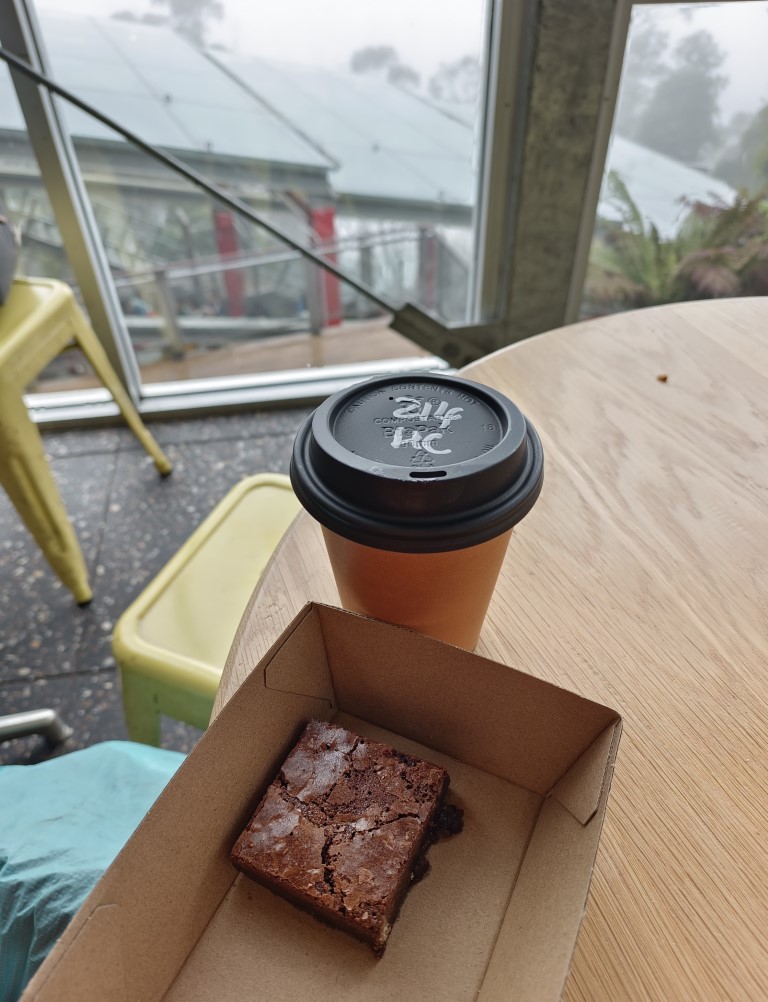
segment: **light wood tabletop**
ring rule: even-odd
[[[514,533],[477,652],[616,708],[624,715],[624,731],[587,909],[564,996],[569,1002],[607,1000],[768,1000],[768,298],[672,305],[617,315],[553,331],[496,353],[463,370],[464,375],[497,388],[513,399],[539,430],[545,450],[545,480],[541,499]],[[224,673],[214,715],[308,599],[338,604],[338,597],[316,523],[303,514],[288,532],[245,613]]]

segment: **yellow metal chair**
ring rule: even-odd
[[[73,341],[80,347],[99,378],[111,393],[128,425],[152,458],[159,472],[164,476],[172,471],[170,463],[146,428],[119,380],[94,332],[79,308],[69,287],[59,281],[36,279],[15,279],[5,304],[0,309],[0,482],[53,569],[81,605],[92,598],[86,567],[79,544],[47,462],[41,437],[24,404],[23,395],[25,388],[63,348]]]
[[[128,731],[133,740],[159,746],[161,714],[206,729],[222,671],[241,616],[269,558],[300,507],[286,475],[262,474],[248,477],[235,486],[118,620],[113,634],[112,649],[121,673],[123,701]]]

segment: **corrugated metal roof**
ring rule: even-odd
[[[711,202],[713,196],[731,202],[735,193],[728,184],[701,171],[691,168],[657,152],[637,144],[618,135],[613,135],[608,153],[605,176],[613,169],[619,174],[646,223],[652,223],[663,238],[673,238],[688,211],[683,202],[684,198]],[[604,219],[619,219],[616,207],[610,203],[604,181],[597,214]]]
[[[109,19],[46,13],[41,18],[43,33],[56,80],[152,144],[180,151],[195,151],[326,170],[333,163],[278,115],[252,97],[193,46],[168,29]],[[65,117],[73,136],[108,140],[117,138],[113,132],[75,108],[66,105]]]
[[[473,130],[412,94],[386,82],[356,75],[269,62],[261,59],[216,52],[213,57],[302,130],[310,135],[341,165],[329,175],[331,184],[339,193],[372,198],[400,199],[468,206],[474,203]]]

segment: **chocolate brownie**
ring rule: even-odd
[[[436,836],[436,823],[447,829],[445,813],[438,815],[450,778],[444,769],[353,733],[337,725],[311,719],[232,850],[231,860],[238,869],[321,919],[362,939],[380,957],[409,884],[424,874],[423,853]],[[454,808],[450,819],[460,827],[460,813]]]

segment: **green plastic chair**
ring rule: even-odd
[[[286,475],[262,474],[249,477],[234,487],[119,619],[113,634],[112,649],[121,673],[123,701],[128,732],[133,740],[159,747],[161,715],[187,722],[202,730],[207,728],[220,678],[234,636],[245,608],[274,549],[300,508]]]

